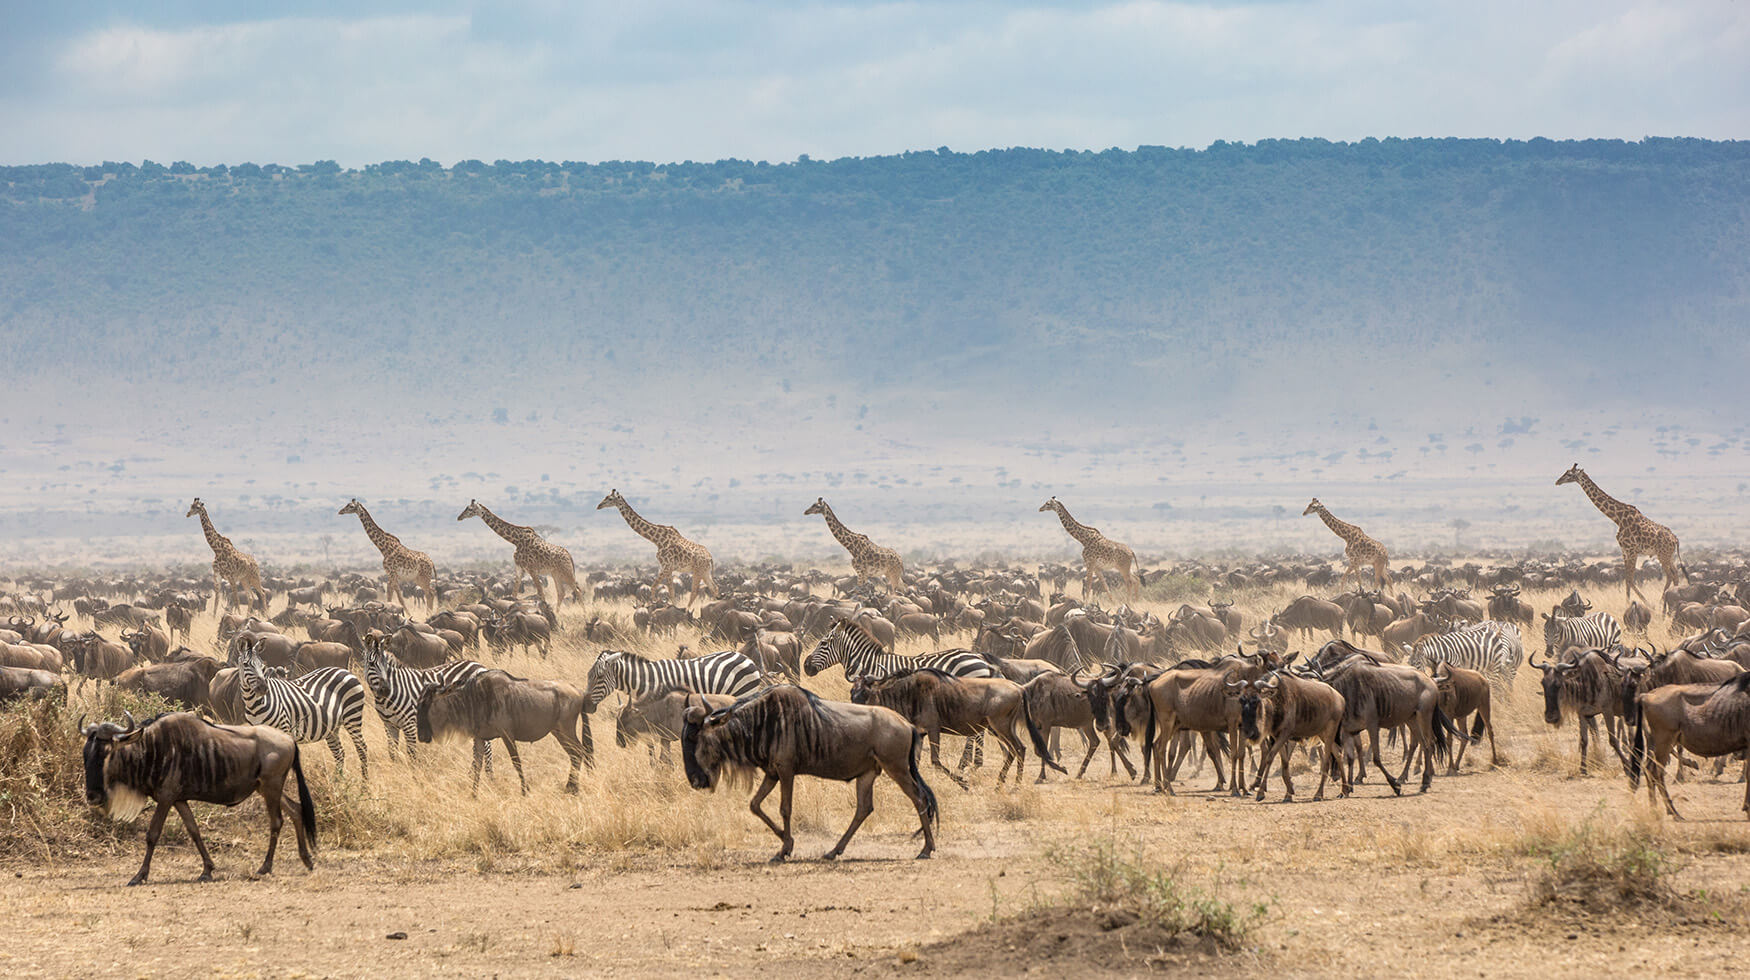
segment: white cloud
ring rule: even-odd
[[[1750,9],[1742,4],[1440,2],[1412,7],[1372,0],[1270,4],[1118,3],[1097,6],[832,2],[773,6],[717,0],[659,0],[649,4],[532,2],[468,14],[307,17],[190,26],[94,25],[61,40],[51,63],[54,83],[0,100],[0,162],[156,158],[201,162],[333,159],[352,164],[403,157],[716,159],[875,154],[920,147],[1202,145],[1214,140],[1291,136],[1446,135],[1520,137],[1744,136],[1750,108]]]

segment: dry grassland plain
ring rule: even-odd
[[[1612,972],[1718,976],[1739,971],[1750,948],[1750,836],[1736,764],[1717,780],[1708,765],[1671,788],[1688,821],[1672,822],[1631,792],[1613,755],[1579,773],[1574,725],[1547,726],[1535,670],[1522,669],[1511,698],[1496,703],[1500,766],[1490,767],[1487,742],[1471,748],[1460,776],[1437,775],[1429,794],[1395,797],[1375,774],[1348,799],[1314,803],[1304,774],[1296,803],[1262,802],[1212,794],[1213,769],[1183,777],[1173,798],[1112,775],[1103,750],[1080,781],[1059,776],[997,787],[994,764],[973,772],[970,792],[924,770],[941,800],[940,850],[932,861],[913,861],[915,814],[889,782],[878,783],[875,813],[838,863],[818,861],[852,815],[850,787],[801,779],[795,805],[798,861],[767,865],[777,842],[747,810],[747,789],[690,790],[677,766],[653,764],[646,747],[614,745],[615,694],[592,719],[596,759],[577,796],[561,795],[566,760],[553,741],[523,747],[531,792],[523,796],[501,751],[497,775],[470,794],[465,744],[427,745],[414,763],[388,754],[381,723],[367,710],[371,778],[361,782],[352,759],[338,776],[325,746],[306,745],[303,758],[318,805],[320,849],[313,874],[283,850],[274,877],[255,879],[267,829],[258,800],[229,811],[195,805],[220,869],[216,883],[195,884],[199,859],[172,819],[146,886],[123,888],[141,856],[144,823],[121,828],[80,804],[75,739],[32,734],[39,725],[70,732],[78,714],[96,707],[89,688],[62,713],[13,709],[0,733],[7,771],[0,774],[0,900],[10,913],[0,970],[11,976],[987,975],[1029,973],[1099,976],[1261,973],[1315,976],[1594,976]],[[581,622],[593,612],[630,624],[629,605],[566,606],[552,656],[484,657],[520,675],[582,681],[599,648],[581,642]],[[1146,929],[1164,888],[1213,930]],[[1234,595],[1249,625],[1299,592],[1278,588]],[[677,638],[623,644],[649,656],[672,656],[676,643],[716,648],[685,629]],[[835,667],[808,684],[825,697],[847,698],[849,685]],[[1621,591],[1590,590],[1595,608],[1621,614]],[[213,616],[201,616],[193,646],[215,650]],[[1062,756],[1073,772],[1081,757],[1080,738],[1064,732]],[[1167,616],[1178,602],[1144,600],[1139,606]],[[1541,592],[1525,597],[1543,611],[1561,596]],[[1649,639],[1670,643],[1662,617]]]

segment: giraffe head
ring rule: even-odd
[[[599,510],[623,505],[626,502],[617,489],[613,489],[598,505],[596,509]]]
[[[464,520],[470,517],[477,517],[482,516],[484,508],[475,499],[471,499],[469,504],[457,517],[458,521]]]
[[[356,498],[352,498],[338,513],[339,515],[360,514],[363,512],[363,507]]]
[[[1580,468],[1576,462],[1556,481],[1556,486],[1572,483],[1577,483],[1584,476],[1584,472]]]
[[[1038,508],[1038,512],[1056,511],[1060,505],[1056,497],[1054,495]]]
[[[200,498],[196,497],[184,517],[192,517],[206,512],[206,507]]]
[[[823,498],[817,498],[816,502],[805,510],[804,516],[824,514],[827,506]]]
[[[1322,504],[1315,496],[1304,511],[1302,516],[1310,515],[1318,512],[1324,508]]]

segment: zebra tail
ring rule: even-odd
[[[316,847],[316,820],[314,804],[302,770],[299,749],[294,745],[292,767],[299,796],[299,819],[305,831],[310,851],[314,854]]]
[[[937,799],[933,791],[924,780],[919,767],[919,762],[924,734],[921,730],[914,730],[909,760],[910,776],[923,803],[923,818],[929,824],[939,826],[939,812]]]
[[[1023,691],[1022,705],[1023,716],[1029,735],[1035,750],[1046,765],[1058,771],[1067,775],[1067,770],[1052,759],[1042,733],[1035,722]]]

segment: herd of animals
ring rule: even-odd
[[[1372,766],[1398,795],[1419,762],[1420,791],[1428,791],[1440,764],[1457,773],[1469,746],[1487,736],[1494,762],[1493,699],[1508,694],[1523,663],[1540,672],[1547,722],[1577,717],[1583,770],[1600,725],[1630,780],[1676,815],[1663,775],[1674,751],[1726,761],[1750,748],[1750,560],[1734,555],[1679,565],[1675,535],[1600,491],[1576,465],[1558,483],[1577,483],[1618,528],[1624,564],[1548,559],[1390,567],[1385,547],[1314,500],[1307,506],[1344,541],[1346,567],[1306,557],[1221,566],[1191,561],[1145,571],[1130,548],[1075,520],[1055,496],[1044,504],[1082,547],[1080,598],[1067,596],[1070,566],[906,568],[899,554],[845,527],[823,499],[810,506],[849,553],[852,574],[841,578],[779,566],[717,570],[707,549],[639,516],[616,490],[601,501],[657,547],[656,575],[578,571],[567,550],[471,501],[457,520],[477,517],[514,548],[515,576],[439,575],[431,559],[380,527],[356,498],[345,505],[383,555],[384,588],[359,573],[299,580],[272,578],[217,530],[199,498],[191,504],[213,553],[211,589],[195,578],[25,579],[0,597],[0,700],[80,697],[87,682],[152,693],[185,710],[83,726],[87,802],[125,820],[154,806],[136,884],[145,880],[167,813],[180,815],[210,877],[214,867],[187,803],[235,804],[262,795],[271,825],[263,873],[270,873],[286,807],[292,809],[301,860],[312,866],[316,825],[298,745],[325,741],[341,771],[350,739],[361,779],[369,778],[363,729],[367,704],[380,716],[392,751],[454,735],[472,740],[474,785],[501,744],[528,792],[517,745],[553,737],[569,757],[568,793],[595,754],[590,717],[618,691],[627,699],[614,721],[617,742],[659,742],[664,764],[677,740],[689,784],[710,789],[727,770],[762,774],[750,808],[792,853],[791,786],[799,774],[855,783],[856,814],[827,858],[839,856],[872,809],[874,781],[885,773],[917,808],[923,858],[933,853],[938,805],[921,761],[965,789],[968,765],[982,765],[986,735],[1003,753],[997,784],[1038,756],[1038,781],[1065,770],[1055,746],[1064,728],[1082,736],[1078,779],[1103,747],[1109,765],[1170,794],[1183,763],[1213,764],[1217,790],[1264,798],[1273,766],[1292,800],[1291,756],[1302,747],[1319,778],[1315,802],[1331,782],[1346,797]],[[1309,592],[1249,625],[1231,602],[1183,603],[1166,620],[1128,605],[1161,578],[1209,582],[1217,595],[1288,586]],[[601,650],[581,680],[521,678],[488,662],[512,648],[549,658],[553,635],[568,628]],[[651,659],[619,648],[641,634],[653,645],[685,624],[719,652]],[[1622,620],[1591,608],[1578,591],[1621,582],[1629,602]],[[1655,609],[1637,583],[1641,555],[1656,557],[1667,582]],[[804,685],[835,666],[851,684],[850,701],[829,700]],[[1658,616],[1689,636],[1666,651],[1639,645]],[[894,652],[901,637],[943,643],[946,636],[968,637],[969,645],[910,656]],[[214,656],[189,649],[194,618],[217,617]],[[941,735],[966,737],[956,769],[940,761]],[[1571,594],[1542,613],[1520,597],[1528,590]],[[1404,746],[1395,774],[1381,758],[1387,735]],[[567,598],[584,607],[567,628],[555,612]],[[1543,655],[1525,658],[1525,632],[1541,634]],[[775,788],[781,792],[778,822],[761,805]],[[603,603],[632,601],[630,623]],[[1324,637],[1310,656],[1288,649]]]

